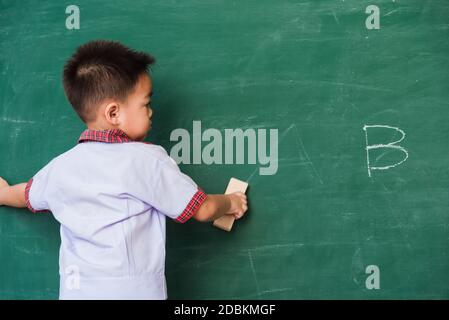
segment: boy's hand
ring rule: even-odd
[[[0,189],[2,189],[6,187],[9,187],[9,185],[4,179],[0,177]],[[4,205],[2,196],[0,193],[0,206],[3,205]]]
[[[22,208],[26,208],[26,199],[25,192],[27,183],[22,183],[11,186],[2,178],[0,176],[0,205],[4,205],[13,207]]]
[[[235,219],[240,219],[245,213],[248,209],[247,201],[247,197],[244,193],[240,192],[230,193],[229,195],[231,202],[231,207],[228,214],[230,214],[234,215]]]
[[[9,185],[4,179],[0,177],[0,188],[4,187],[8,187]]]

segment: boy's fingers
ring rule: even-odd
[[[243,205],[241,209],[237,211],[234,215],[237,219],[241,218],[247,210],[247,206]]]
[[[239,191],[234,193],[239,199],[240,200],[239,209],[233,214],[236,219],[240,219],[245,213],[248,209],[247,200],[247,195],[242,192]]]
[[[235,215],[234,213],[234,217],[235,219],[239,219],[242,217],[240,215],[236,213]]]

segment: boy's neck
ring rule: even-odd
[[[117,129],[111,126],[107,126],[96,124],[87,124],[87,129],[93,130],[97,130],[101,131],[108,130]]]

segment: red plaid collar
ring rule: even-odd
[[[96,130],[92,129],[85,129],[82,133],[78,141],[78,143],[93,141],[103,142],[110,143],[121,143],[134,141],[129,138],[125,132],[119,129]]]

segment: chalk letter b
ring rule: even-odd
[[[385,125],[364,125],[363,130],[365,131],[366,143],[367,162],[368,172],[368,176],[371,177],[371,170],[386,170],[397,166],[407,160],[408,154],[407,150],[400,146],[396,144],[402,141],[405,137],[405,132],[398,128]],[[370,161],[370,150],[374,149],[378,149],[380,148],[385,148],[394,149],[402,151],[405,155],[404,159],[401,161],[392,165],[380,167],[371,166]],[[368,140],[368,128],[383,128],[396,130],[402,134],[402,136],[399,140],[391,142],[387,144],[381,144],[369,145]]]

